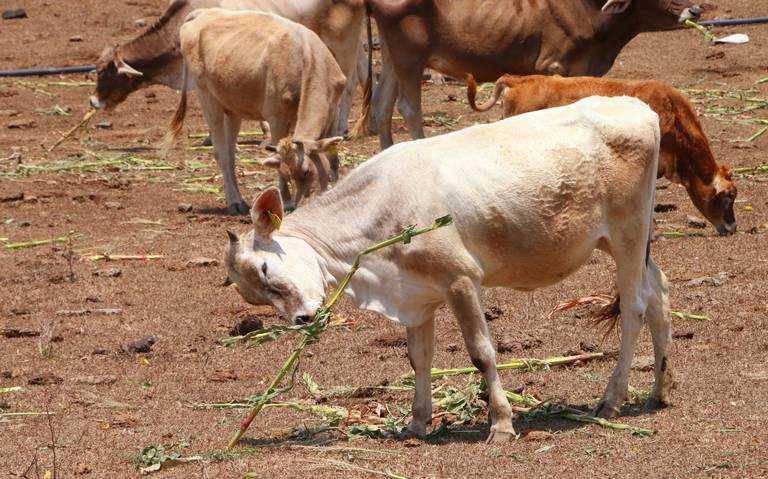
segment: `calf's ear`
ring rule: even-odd
[[[266,240],[270,239],[273,232],[277,229],[284,216],[284,209],[283,204],[279,190],[275,187],[271,187],[264,191],[255,202],[251,210],[251,215],[255,231],[261,238]]]
[[[627,10],[631,4],[633,0],[609,0],[602,6],[602,12],[609,14],[618,14],[623,12]]]
[[[262,161],[262,165],[269,168],[278,169],[280,168],[281,161],[279,157],[275,156],[271,156]]]

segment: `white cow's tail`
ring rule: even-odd
[[[370,120],[373,80],[373,70],[372,66],[373,54],[373,40],[371,20],[371,8],[367,0],[365,3],[366,21],[368,49],[368,73],[365,85],[361,117],[357,121],[350,134],[351,138],[363,137],[367,130],[367,126]]]
[[[187,92],[188,88],[187,83],[188,71],[187,66],[185,61],[182,61],[182,85],[180,101],[176,111],[169,126],[169,128],[164,138],[161,150],[161,157],[165,158],[175,143],[178,136],[182,129],[187,109]]]
[[[479,112],[483,112],[487,111],[493,107],[504,92],[507,86],[501,79],[497,80],[492,97],[482,105],[476,105],[477,84],[472,74],[467,74],[466,80],[467,84],[467,95],[468,103],[472,109]]]

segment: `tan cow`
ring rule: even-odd
[[[672,374],[666,348],[671,339],[667,281],[649,254],[660,134],[657,115],[638,99],[591,97],[565,107],[543,110],[426,139],[398,144],[364,163],[312,203],[284,218],[278,232],[269,213],[283,217],[283,206],[277,189],[269,189],[256,200],[252,209],[253,229],[241,238],[232,232],[225,260],[228,276],[247,303],[273,305],[281,317],[297,323],[308,323],[325,300],[327,289],[338,285],[349,270],[357,254],[372,243],[398,234],[409,224],[429,225],[435,218],[451,213],[454,225],[365,257],[346,291],[358,307],[374,311],[405,326],[416,385],[412,421],[406,433],[423,437],[431,417],[431,367],[434,345],[435,311],[447,303],[455,314],[473,364],[482,372],[490,394],[491,441],[514,438],[511,410],[495,367],[495,353],[480,302],[480,287],[505,287],[528,291],[557,283],[587,262],[595,248],[608,252],[616,261],[622,339],[617,365],[595,414],[615,416],[628,393],[628,376],[636,341],[644,322],[650,326],[655,351],[655,382],[647,407],[667,403]]]
[[[224,174],[226,200],[230,213],[247,213],[249,208],[238,190],[234,169],[236,140],[242,119],[267,121],[271,127],[273,138],[280,139],[292,134],[298,162],[293,170],[297,187],[293,198],[288,197],[289,207],[299,204],[309,186],[304,175],[310,169],[304,162],[305,154],[311,158],[317,169],[322,191],[328,186],[328,175],[320,157],[321,152],[329,151],[332,180],[338,175],[338,158],[332,148],[343,138],[334,136],[339,99],[345,86],[346,79],[328,48],[314,32],[299,24],[273,14],[248,11],[236,11],[213,8],[193,11],[180,29],[181,50],[184,57],[183,82],[181,99],[166,139],[166,151],[171,146],[182,127],[186,112],[187,84],[197,88],[199,100],[211,133],[215,157]],[[285,193],[289,188],[280,174],[281,190]]]
[[[381,147],[386,148],[392,144],[391,119],[396,99],[412,138],[423,138],[421,99],[421,81],[424,68],[428,67],[456,78],[464,78],[468,72],[480,81],[493,81],[504,74],[549,74],[602,76],[609,70],[622,48],[639,33],[677,28],[682,20],[698,18],[702,10],[689,0],[400,0],[366,0],[382,41],[382,75],[374,96],[375,116]]]
[[[475,101],[477,84],[470,74],[467,78],[468,88],[467,93],[469,105],[476,111],[488,111],[503,94],[504,117],[569,104],[589,96],[632,96],[643,100],[659,115],[662,138],[658,177],[664,177],[685,187],[693,203],[706,218],[713,224],[721,235],[733,234],[737,227],[733,208],[737,190],[728,167],[718,165],[694,108],[681,92],[667,84],[658,80],[642,81],[613,80],[589,77],[564,78],[559,76],[545,76],[539,75],[523,76],[505,75],[497,80],[493,94],[487,102],[477,107]]]
[[[113,109],[133,92],[141,88],[155,84],[165,85],[175,89],[181,89],[182,60],[178,36],[179,28],[188,14],[195,9],[217,7],[233,10],[257,10],[276,14],[302,24],[317,33],[330,49],[344,73],[350,80],[343,95],[342,108],[338,116],[340,132],[346,131],[351,101],[358,83],[365,84],[366,78],[350,74],[355,71],[360,45],[360,35],[364,15],[363,0],[171,0],[166,10],[158,21],[136,37],[124,44],[105,48],[97,64],[96,90],[90,101],[95,108]]]

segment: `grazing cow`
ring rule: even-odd
[[[338,285],[360,252],[372,243],[399,233],[410,223],[426,224],[449,212],[455,225],[366,257],[346,290],[358,307],[377,312],[406,326],[409,357],[417,377],[412,420],[406,433],[423,437],[431,416],[430,372],[434,343],[434,312],[446,302],[455,314],[473,364],[482,372],[490,393],[491,441],[502,441],[514,436],[510,408],[495,368],[495,354],[480,302],[480,287],[507,287],[527,291],[557,283],[583,265],[596,247],[610,254],[616,262],[621,326],[621,346],[618,363],[595,413],[605,417],[617,414],[628,393],[628,375],[636,341],[644,320],[650,325],[655,351],[655,384],[647,407],[667,403],[672,374],[665,350],[671,340],[667,280],[649,255],[659,144],[658,116],[638,99],[591,97],[571,105],[522,115],[428,139],[403,143],[383,152],[351,172],[335,188],[284,219],[278,232],[269,216],[283,216],[283,206],[277,189],[268,189],[256,201],[251,212],[254,228],[241,238],[230,231],[225,263],[229,277],[247,303],[273,305],[281,317],[300,323],[308,322],[323,303],[328,287]]]
[[[596,95],[611,97],[624,95],[638,98],[646,103],[659,115],[661,134],[661,152],[658,175],[685,187],[693,203],[706,218],[713,224],[721,235],[733,234],[737,228],[733,207],[737,192],[729,168],[717,164],[694,108],[678,90],[661,81],[630,81],[585,77],[567,78],[541,75],[521,76],[505,75],[498,79],[492,96],[484,105],[477,106],[475,100],[477,85],[473,77],[468,74],[468,103],[475,111],[488,111],[503,94],[504,117],[569,104],[586,97]]]
[[[160,84],[181,90],[182,59],[178,34],[180,27],[188,13],[196,9],[218,7],[230,10],[257,10],[276,14],[302,24],[317,33],[334,55],[342,70],[350,79],[344,94],[351,97],[343,101],[345,108],[337,115],[341,133],[346,131],[351,98],[357,86],[356,77],[363,84],[365,79],[350,74],[356,69],[364,13],[363,0],[171,0],[168,7],[159,20],[135,38],[124,44],[105,48],[97,64],[96,90],[90,101],[94,108],[113,109],[133,92],[149,85]]]
[[[304,174],[309,172],[309,166],[303,162],[307,154],[316,166],[322,191],[328,187],[328,175],[319,155],[328,151],[333,181],[338,175],[338,158],[333,149],[342,137],[325,138],[335,133],[339,99],[346,83],[346,79],[328,48],[314,32],[299,24],[274,14],[251,11],[236,11],[214,8],[193,11],[180,29],[181,49],[184,57],[182,94],[179,106],[173,119],[166,140],[166,151],[171,146],[182,127],[186,112],[187,82],[197,88],[199,100],[211,133],[215,157],[224,175],[226,200],[230,213],[247,213],[248,207],[238,189],[234,170],[236,139],[242,119],[263,120],[270,124],[273,138],[281,139],[293,133],[293,146],[296,150],[297,164],[293,170],[297,185],[295,195],[289,206],[298,205],[309,186]],[[281,190],[286,192],[285,176],[280,175]]]
[[[391,121],[395,100],[399,98],[398,105],[413,138],[423,138],[421,99],[421,81],[424,68],[428,67],[456,78],[464,78],[468,72],[480,81],[493,81],[505,73],[520,74],[546,74],[602,76],[609,70],[622,48],[639,33],[675,28],[681,21],[698,18],[702,9],[688,0],[608,0],[604,2],[596,0],[502,0],[493,2],[482,0],[366,0],[366,4],[375,20],[382,40],[382,75],[374,96],[376,125],[382,149],[392,145]]]

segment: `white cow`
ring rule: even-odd
[[[184,59],[183,77],[189,77],[182,88],[181,101],[171,124],[165,147],[167,151],[182,128],[187,106],[187,83],[198,90],[198,97],[211,133],[215,157],[224,175],[226,201],[231,213],[247,213],[248,208],[238,188],[234,170],[236,141],[242,119],[267,121],[276,140],[292,135],[297,154],[291,169],[296,188],[293,204],[298,205],[309,187],[308,165],[304,164],[304,153],[311,158],[319,175],[321,190],[328,187],[328,175],[319,154],[328,151],[333,181],[338,175],[338,158],[332,148],[343,139],[335,135],[339,99],[347,81],[330,51],[314,32],[300,24],[270,13],[213,8],[192,11],[180,30],[181,49]],[[280,174],[280,186],[284,194],[288,193],[286,177]]]
[[[378,312],[406,326],[409,356],[417,378],[412,419],[406,434],[423,436],[431,416],[430,371],[433,352],[434,312],[446,302],[455,314],[473,363],[483,373],[490,395],[491,441],[507,440],[514,435],[510,408],[495,368],[495,353],[480,304],[480,287],[505,287],[528,291],[557,283],[586,263],[595,248],[608,252],[616,261],[621,320],[621,347],[617,365],[595,413],[605,417],[617,414],[628,393],[628,376],[636,340],[645,319],[651,330],[655,351],[655,383],[648,407],[666,403],[672,375],[667,358],[670,325],[666,278],[648,254],[660,138],[658,117],[647,105],[631,97],[591,97],[568,106],[530,113],[432,138],[398,144],[363,164],[314,202],[286,218],[277,232],[267,212],[283,216],[278,190],[269,189],[258,198],[251,212],[254,228],[241,239],[232,232],[225,263],[230,277],[247,303],[273,305],[281,316],[297,323],[309,321],[324,300],[327,288],[337,285],[349,269],[356,254],[373,242],[398,234],[409,223],[427,224],[445,214],[453,215],[455,227],[448,227],[366,257],[347,291],[358,307]]]

